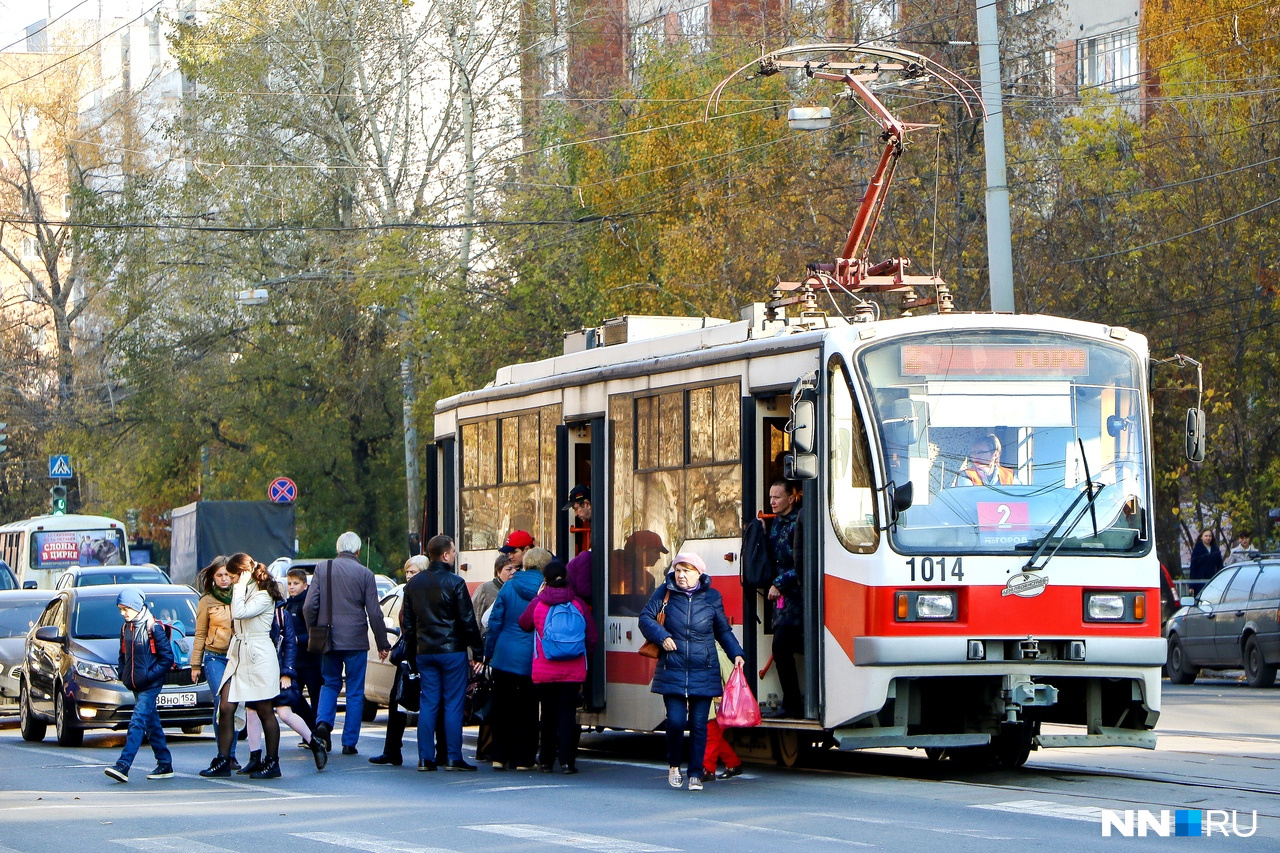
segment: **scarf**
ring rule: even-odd
[[[232,597],[232,591],[230,587],[224,590],[222,590],[215,585],[210,588],[209,593],[224,605],[230,605]]]
[[[148,607],[144,607],[135,619],[128,622],[134,632],[134,641],[137,643],[148,643],[155,621]]]

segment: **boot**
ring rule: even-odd
[[[312,752],[317,771],[323,770],[327,764],[328,758],[328,753],[324,743],[317,738],[313,736],[309,745]]]
[[[230,756],[219,753],[211,763],[210,767],[200,771],[199,775],[206,778],[223,777],[229,777],[231,774],[230,761]]]
[[[332,751],[332,745],[330,737],[332,727],[323,720],[317,723],[312,732],[313,739],[318,739],[324,744],[326,751]]]
[[[279,778],[282,776],[277,756],[267,756],[261,763],[260,769],[250,774],[250,779],[272,779]]]
[[[263,768],[262,754],[262,750],[251,750],[249,763],[237,771],[237,775],[251,775]]]

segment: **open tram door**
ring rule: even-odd
[[[558,511],[555,528],[555,553],[568,562],[585,551],[590,551],[592,588],[591,605],[598,636],[604,638],[605,597],[608,591],[605,568],[608,549],[605,540],[607,502],[605,480],[605,425],[603,416],[559,425],[556,430],[556,490]],[[584,708],[595,713],[604,710],[606,693],[605,642],[599,642],[588,660],[588,673],[584,688]],[[585,503],[581,491],[586,490]]]
[[[819,504],[822,497],[817,489],[815,389],[813,374],[785,393],[759,394],[744,401],[744,459],[755,461],[744,466],[744,534],[748,525],[761,525],[767,530],[775,520],[769,494],[779,481],[785,481],[798,499],[800,536],[795,539],[800,577],[801,624],[798,631],[792,626],[792,642],[776,642],[788,626],[780,625],[780,600],[770,595],[771,578],[749,583],[750,568],[744,566],[744,646],[753,683],[768,725],[792,726],[801,721],[817,721],[821,715],[821,646],[822,626]],[[802,699],[799,710],[783,708],[785,691],[781,675],[786,677],[787,663],[780,667],[775,652],[790,657]],[[807,429],[797,433],[796,402],[800,402]],[[772,548],[766,542],[769,558],[773,559]]]

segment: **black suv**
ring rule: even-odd
[[[1197,596],[1182,598],[1182,606],[1165,625],[1168,645],[1166,672],[1174,684],[1192,684],[1201,669],[1244,669],[1250,687],[1270,687],[1275,681],[1280,660],[1280,554],[1259,554],[1253,559],[1226,567],[1206,583]]]

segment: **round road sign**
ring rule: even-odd
[[[295,501],[297,494],[297,488],[295,483],[290,478],[284,477],[279,477],[271,482],[269,486],[269,498],[272,502],[281,503],[287,503]]]

